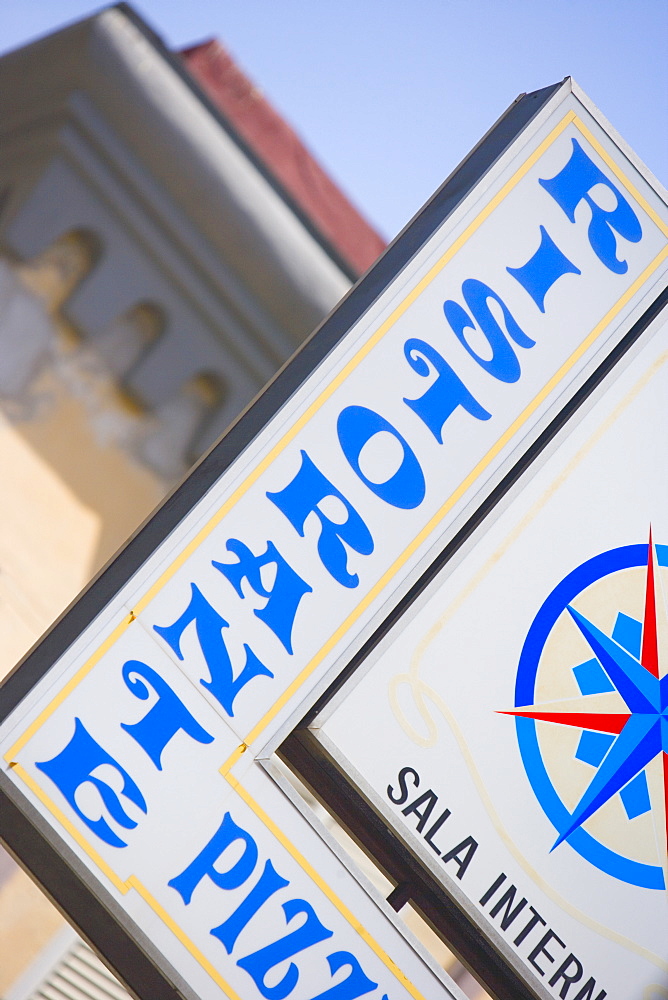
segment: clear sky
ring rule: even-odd
[[[298,133],[349,196],[386,237],[394,236],[519,93],[537,89],[571,74],[663,183],[668,183],[668,2],[662,0],[437,0],[139,0],[133,5],[169,45],[176,48],[217,36]],[[4,52],[100,8],[93,0],[0,0],[0,49]]]

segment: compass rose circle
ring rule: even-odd
[[[649,543],[614,548],[587,560],[562,579],[541,606],[527,634],[518,665],[514,710],[502,713],[514,716],[520,753],[532,790],[558,835],[552,850],[567,842],[580,856],[606,874],[633,885],[654,889],[666,888],[665,863],[668,835],[668,674],[662,674],[660,659],[661,631],[666,622],[660,583],[661,568],[668,568],[668,545],[653,545],[651,531]],[[644,594],[635,594],[642,610],[634,616],[609,605],[623,602],[624,593],[637,588],[644,575]],[[641,857],[632,848],[639,829],[651,832],[652,857]],[[602,599],[609,606],[603,615],[596,611]]]

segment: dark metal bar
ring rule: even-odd
[[[397,913],[401,910],[405,904],[409,902],[412,897],[413,888],[411,883],[399,883],[387,897],[387,902]]]

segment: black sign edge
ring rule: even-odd
[[[61,843],[56,849],[51,842],[52,834],[45,822],[28,802],[18,807],[10,791],[6,792],[2,785],[9,783],[5,775],[0,774],[0,801],[2,805],[2,824],[13,833],[11,841],[2,838],[11,856],[42,889],[53,904],[97,954],[133,997],[154,1000],[195,1000],[195,995],[164,956],[151,957],[152,945],[146,935],[116,903],[101,899],[86,884],[86,869],[66,845]],[[124,933],[109,933],[111,921],[121,927]],[[62,903],[67,899],[67,909]]]

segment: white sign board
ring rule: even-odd
[[[665,288],[668,259],[664,202],[643,170],[569,81],[547,93],[465,197],[453,202],[429,238],[375,297],[360,288],[339,308],[341,316],[362,300],[351,326],[147,558],[121,579],[118,588],[7,715],[0,729],[5,794],[44,825],[51,843],[65,845],[97,895],[126,915],[197,997],[316,997],[346,979],[336,997],[447,997],[448,988],[400,933],[390,911],[363,899],[359,886],[258,763],[341,669],[444,544],[453,537]],[[207,466],[226,453],[224,439]],[[396,246],[411,245],[410,228]]]
[[[668,388],[668,318],[659,317],[630,362],[500,515],[478,533],[457,565],[445,568],[313,727],[318,738],[447,890],[463,895],[493,938],[500,937],[523,965],[526,978],[543,984],[551,996],[641,1000],[665,996],[668,977],[667,825],[668,755],[666,716],[668,709],[668,478],[664,461]]]

